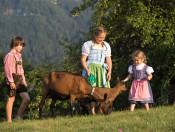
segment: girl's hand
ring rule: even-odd
[[[14,82],[10,82],[10,88],[12,89],[16,89],[16,86]]]
[[[148,76],[147,77],[146,79],[148,80],[148,81],[152,79]]]
[[[152,78],[152,74],[148,74],[147,79],[147,80],[151,80]]]
[[[122,81],[122,82],[126,82],[132,78],[132,74],[130,74],[123,80]]]

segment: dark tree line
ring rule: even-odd
[[[174,84],[175,74],[175,70],[174,66],[175,62],[175,28],[174,30],[175,22],[175,14],[174,10],[175,6],[175,1],[171,0],[164,1],[160,0],[96,0],[87,0],[82,3],[82,5],[77,7],[72,11],[73,15],[77,15],[83,11],[87,8],[93,8],[93,23],[92,27],[99,26],[104,26],[108,31],[107,41],[111,44],[112,49],[113,69],[112,77],[115,81],[116,76],[123,78],[128,74],[127,70],[129,65],[133,63],[130,55],[134,51],[138,49],[143,50],[147,56],[148,64],[154,68],[153,78],[151,81],[155,102],[154,106],[155,105],[166,104],[172,104],[175,98],[173,98],[175,89]],[[116,107],[120,109],[123,105],[128,103],[121,103],[121,101],[116,101]],[[127,93],[121,99],[122,101],[124,97],[126,102],[127,99]],[[68,58],[71,60],[71,54]]]

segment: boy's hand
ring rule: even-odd
[[[26,82],[22,82],[22,83],[25,87],[29,87],[28,86]]]
[[[10,82],[10,88],[12,89],[16,89],[16,86],[14,82]]]

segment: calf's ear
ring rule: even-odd
[[[119,83],[120,82],[120,78],[118,77],[117,76],[116,82]]]

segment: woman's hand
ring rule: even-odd
[[[10,88],[12,89],[16,89],[16,86],[14,82],[10,82]]]
[[[91,72],[90,70],[85,71],[87,72],[88,78],[90,76]]]
[[[111,79],[111,72],[108,72],[107,75],[107,81],[110,81]]]

